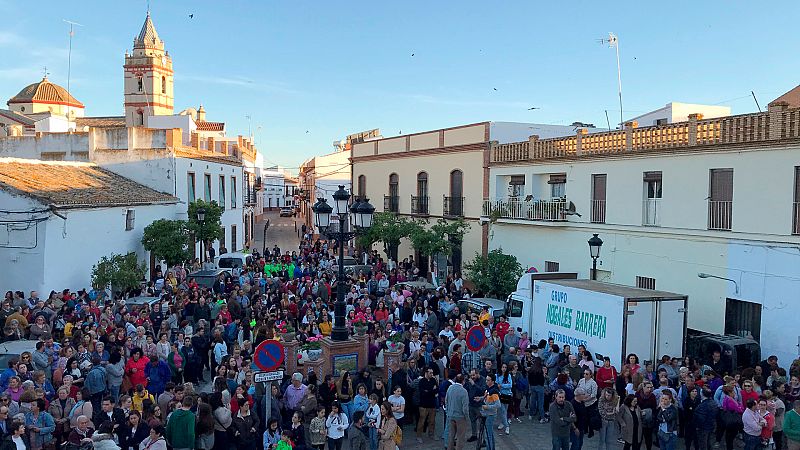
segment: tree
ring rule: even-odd
[[[151,252],[159,260],[164,260],[170,266],[187,261],[192,258],[192,253],[189,248],[189,233],[187,221],[177,220],[160,219],[153,222],[144,228],[142,243],[145,249]]]
[[[452,254],[453,246],[455,242],[461,242],[465,232],[470,226],[461,218],[450,221],[443,219],[439,219],[436,224],[429,227],[425,227],[426,221],[419,221],[415,222],[416,226],[412,227],[409,237],[413,248],[418,251],[421,255],[428,256],[432,256],[441,253],[448,255]]]
[[[486,295],[493,295],[497,298],[504,299],[512,292],[516,289],[517,283],[523,272],[522,267],[515,256],[504,254],[502,249],[496,249],[489,252],[486,257],[476,253],[475,259],[465,265],[465,271],[467,278],[475,284],[476,288]]]
[[[213,241],[223,238],[225,231],[221,223],[221,217],[224,209],[215,201],[207,202],[201,199],[198,199],[188,205],[188,230],[194,234],[195,239],[206,241]],[[205,213],[204,220],[202,224],[197,220],[197,210],[204,207]]]
[[[359,245],[369,248],[374,244],[378,242],[383,242],[384,246],[384,251],[388,257],[397,258],[397,250],[402,239],[408,237],[416,225],[416,223],[405,218],[392,213],[384,212],[379,212],[374,215],[372,227],[363,235],[359,236],[357,240]]]
[[[93,266],[91,277],[92,286],[96,289],[104,289],[110,284],[114,293],[122,292],[139,287],[141,282],[144,278],[146,272],[146,268],[143,262],[140,263],[135,252],[131,252],[124,255],[112,253],[109,257],[102,257],[98,263]]]

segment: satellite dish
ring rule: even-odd
[[[566,215],[575,215],[579,217],[583,217],[582,216],[581,214],[576,212],[576,207],[574,203],[570,201],[566,207],[566,208],[562,209],[562,213]]]

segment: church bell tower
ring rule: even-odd
[[[127,127],[138,126],[147,126],[148,117],[160,115],[172,115],[174,108],[173,80],[172,59],[165,50],[164,42],[159,38],[148,11],[146,19],[138,36],[134,40],[132,54],[126,52],[124,68],[124,104],[126,123]]]

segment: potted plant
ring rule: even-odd
[[[353,327],[356,335],[362,336],[367,333],[368,325],[366,315],[362,312],[358,312],[355,316],[354,320],[352,322]]]
[[[305,344],[303,344],[301,348],[306,354],[309,361],[314,361],[320,358],[322,354],[321,343],[323,336],[319,334],[317,335],[308,337]]]
[[[276,331],[280,334],[283,341],[287,342],[294,341],[296,337],[296,331],[289,322],[283,322],[276,325]]]
[[[403,334],[400,332],[393,332],[387,340],[387,346],[388,350],[394,352],[403,350],[404,343]]]

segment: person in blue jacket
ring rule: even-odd
[[[172,375],[169,367],[167,363],[158,359],[154,354],[150,358],[150,362],[145,367],[145,376],[147,377],[148,383],[147,387],[149,392],[157,398],[165,389],[166,383],[171,380]]]

